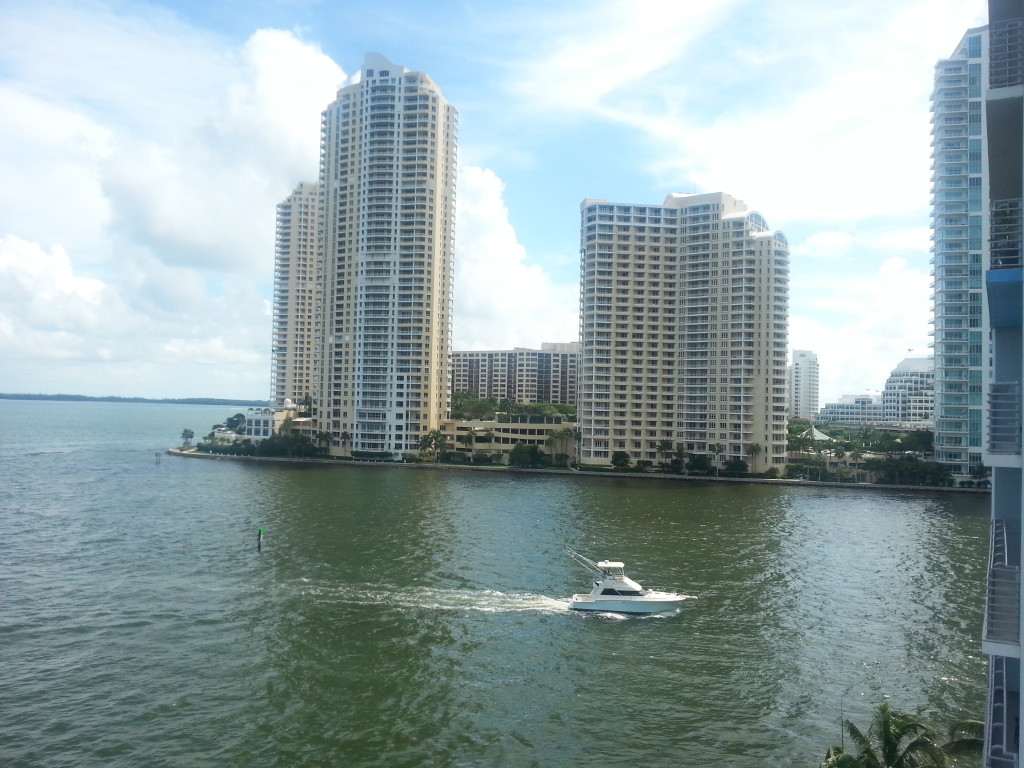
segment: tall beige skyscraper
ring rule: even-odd
[[[786,435],[789,246],[781,232],[770,230],[763,217],[727,194],[715,193],[696,195],[669,195],[662,205],[634,205],[587,199],[581,205],[581,362],[578,398],[582,464],[608,464],[613,453],[624,450],[634,460],[664,460],[666,448],[696,454],[716,454],[747,461],[752,472],[785,467]]]
[[[273,315],[272,398],[275,405],[284,406],[286,402],[302,405],[314,396],[313,363],[316,346],[315,329],[318,217],[318,189],[316,184],[300,183],[290,195],[277,206]]]
[[[344,87],[322,115],[320,197],[322,224],[319,324],[318,394],[316,404],[318,428],[333,435],[332,450],[338,450],[346,433],[352,450],[398,453],[418,448],[421,435],[438,427],[449,411],[454,257],[454,223],[457,115],[428,75],[405,69],[376,54],[368,54],[357,83]]]

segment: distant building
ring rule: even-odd
[[[551,455],[565,453],[571,462],[575,462],[577,445],[575,423],[564,421],[563,417],[556,415],[518,414],[496,413],[494,420],[482,420],[464,421],[449,420],[443,423],[441,431],[447,438],[451,449],[470,454],[485,453],[492,456],[499,455],[498,463],[507,464],[510,451],[516,444],[535,445]],[[554,434],[553,443],[548,441]]]
[[[575,404],[577,393],[577,375],[579,360],[579,342],[561,343],[543,343],[540,350],[523,348],[501,351],[453,351],[452,367],[453,375],[453,392],[468,392],[472,397],[505,399],[518,403],[548,403]]]
[[[792,363],[788,366],[789,418],[813,420],[817,415],[819,407],[819,365],[817,356],[814,352],[805,350],[794,350],[792,354]]]
[[[934,366],[932,358],[906,358],[895,368],[887,379],[881,395],[864,394],[842,396],[839,401],[826,404],[817,415],[820,422],[922,428],[931,427],[934,408]]]
[[[301,403],[312,397],[314,390],[313,372],[314,354],[317,347],[315,332],[316,282],[317,278],[318,184],[301,183],[277,208],[273,314],[272,385],[271,399],[276,406],[283,406],[286,402]]]
[[[934,459],[947,467],[956,479],[965,480],[982,462],[983,374],[988,362],[988,331],[984,323],[982,296],[983,273],[987,265],[988,222],[983,198],[989,175],[986,147],[984,101],[989,51],[989,30],[985,27],[968,30],[951,55],[936,63],[932,104],[932,236],[933,313],[936,396]]]
[[[817,415],[817,421],[832,423],[874,425],[881,424],[883,420],[883,410],[881,397],[869,394],[859,395],[842,395],[838,401],[825,404]]]
[[[696,195],[670,194],[661,205],[634,205],[587,199],[581,204],[581,358],[577,416],[582,436],[580,463],[606,465],[617,450],[628,453],[633,460],[661,460],[664,443],[694,453],[719,453],[717,443],[729,458],[750,461],[753,471],[785,467],[787,442],[786,389],[789,253],[786,237],[740,201],[722,192]]]
[[[934,393],[935,371],[933,358],[906,358],[894,369],[887,380],[882,395],[883,419],[886,424],[911,427],[933,426],[935,391]]]

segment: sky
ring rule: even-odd
[[[806,0],[708,0],[659,4],[618,0],[494,2],[490,0],[374,0],[164,0],[0,0],[0,392],[257,399],[269,398],[275,206],[300,182],[317,180],[320,114],[372,52],[431,76],[460,114],[454,338],[455,350],[530,348],[578,339],[579,205],[584,198],[659,205],[670,192],[727,192],[785,233],[791,245],[790,348],[816,351],[820,361],[822,403],[879,389],[902,358],[930,355],[930,99],[935,62],[953,52],[966,29],[985,24],[985,0],[860,0],[851,4]]]

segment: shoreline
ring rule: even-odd
[[[456,465],[435,463],[412,463],[375,460],[340,460],[333,458],[304,458],[237,456],[201,453],[195,450],[185,451],[178,448],[168,448],[165,453],[172,456],[210,460],[227,460],[244,462],[297,464],[314,466],[399,468],[406,469],[514,474],[537,474],[570,477],[603,477],[625,479],[654,479],[678,481],[737,484],[776,485],[813,488],[820,487],[872,490],[930,492],[948,492],[974,494],[990,494],[991,489],[860,483],[850,483],[793,479],[712,477],[669,474],[654,472],[618,472],[577,469],[522,468],[503,466]]]

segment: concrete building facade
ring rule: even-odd
[[[824,423],[844,424],[878,425],[883,423],[883,413],[882,398],[876,395],[868,394],[842,395],[838,401],[826,403],[821,409],[817,416],[817,421]]]
[[[906,358],[892,371],[885,384],[882,395],[883,420],[886,424],[911,427],[932,426],[935,400],[934,390],[935,378],[934,358]]]
[[[936,63],[932,102],[932,239],[933,323],[935,362],[935,460],[947,466],[956,479],[965,479],[981,464],[983,404],[982,379],[987,362],[988,334],[983,322],[982,277],[986,265],[985,246],[988,225],[984,189],[987,185],[987,163],[983,105],[988,53],[988,32],[986,28],[969,29],[951,56]]]
[[[316,184],[300,183],[290,195],[277,206],[273,302],[271,400],[278,407],[291,403],[304,403],[314,395],[313,373],[316,344],[317,241],[318,235],[318,188]]]
[[[792,354],[792,361],[787,370],[789,418],[814,420],[817,416],[819,405],[819,381],[820,375],[818,358],[814,352],[806,350],[794,350]]]
[[[753,472],[786,465],[786,431],[789,251],[785,236],[769,228],[763,217],[725,193],[668,196],[661,205],[635,205],[587,199],[581,205],[581,355],[577,418],[581,432],[580,463],[609,464],[613,452],[625,451],[635,460],[660,460],[667,445],[695,453],[718,453],[750,462]],[[721,443],[723,451],[710,449]]]
[[[992,522],[986,609],[981,648],[989,659],[984,766],[991,768],[1017,767],[1020,762],[1020,727],[1022,679],[1021,644],[1022,599],[1020,574],[1022,559],[1022,509],[1024,505],[1024,466],[1021,447],[1022,410],[1021,385],[1024,380],[1024,338],[1023,331],[1024,227],[1021,222],[1024,206],[1024,2],[1020,0],[989,0],[989,64],[984,106],[989,172],[986,199],[990,220],[985,277],[986,313],[991,335],[991,367],[986,378],[987,406],[982,462],[991,469],[991,500]]]
[[[577,378],[579,359],[579,342],[564,343],[543,343],[540,350],[521,348],[499,351],[457,351],[453,353],[452,371],[454,392],[467,392],[473,397],[512,401],[518,403],[548,403],[575,404],[577,396]]]
[[[320,208],[323,225],[320,272],[318,391],[316,414],[319,428],[333,435],[332,454],[342,451],[342,436],[348,433],[352,450],[397,453],[417,449],[422,435],[439,427],[449,413],[454,254],[454,228],[457,115],[428,75],[410,71],[376,54],[368,54],[357,83],[343,87],[322,115],[321,137]]]

